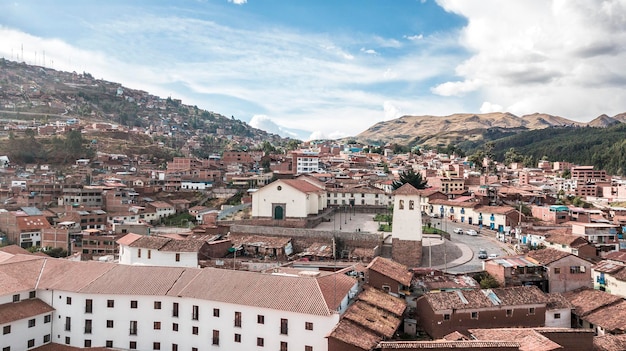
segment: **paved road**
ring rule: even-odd
[[[502,256],[515,253],[510,246],[497,240],[495,231],[487,230],[483,228],[478,236],[469,236],[464,234],[460,235],[453,232],[454,228],[461,228],[465,231],[469,229],[478,230],[478,227],[464,223],[458,223],[447,221],[439,219],[432,219],[431,224],[437,228],[448,231],[452,242],[462,243],[468,246],[474,253],[473,258],[468,262],[462,265],[447,270],[451,273],[461,273],[481,271],[483,260],[478,258],[477,254],[480,249],[485,249],[488,254],[497,254]]]

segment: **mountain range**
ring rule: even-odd
[[[626,113],[622,113],[612,117],[603,114],[587,123],[573,121],[563,117],[539,113],[519,116],[506,112],[498,112],[496,113],[474,114],[461,113],[444,116],[423,115],[419,116],[404,116],[396,119],[379,122],[353,138],[358,141],[369,144],[378,144],[393,143],[412,146],[416,145],[439,146],[471,141],[480,142],[486,132],[492,132],[496,131],[504,133],[513,134],[525,131],[556,127],[606,127],[616,124],[626,122]]]

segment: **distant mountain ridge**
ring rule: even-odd
[[[407,115],[396,119],[377,123],[355,137],[356,141],[368,143],[395,143],[405,145],[427,145],[432,146],[469,141],[478,141],[483,139],[483,134],[488,131],[493,130],[505,131],[515,133],[524,131],[541,129],[553,127],[569,127],[576,126],[605,127],[626,122],[626,113],[619,114],[613,117],[602,115],[587,123],[573,121],[563,117],[540,113],[525,115],[520,117],[507,112],[494,112],[496,113],[474,114],[462,113],[445,116],[434,116],[430,115],[416,116]]]

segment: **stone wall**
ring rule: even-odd
[[[397,262],[405,265],[410,268],[413,268],[421,266],[422,252],[422,241],[402,240],[395,238],[392,241],[392,259]]]
[[[234,235],[260,235],[284,237],[288,237],[292,238],[292,244],[296,252],[301,252],[314,243],[325,243],[332,246],[333,238],[335,239],[338,253],[344,250],[350,251],[356,248],[363,248],[375,250],[381,248],[383,237],[379,234],[353,232],[321,231],[304,228],[295,228],[277,227],[257,226],[233,224],[230,229],[230,233]]]

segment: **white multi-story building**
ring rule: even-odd
[[[293,159],[294,171],[295,174],[300,174],[318,172],[319,170],[319,154],[315,152],[300,152],[298,153],[293,153],[292,155]]]
[[[216,269],[134,266],[92,261],[77,262],[31,255],[12,255],[0,252],[0,327],[4,333],[0,339],[0,349],[5,350],[24,350],[50,343],[64,344],[76,347],[107,347],[135,350],[226,350],[230,351],[255,349],[324,351],[328,349],[326,337],[336,324],[357,289],[357,280],[343,273],[267,274]],[[14,302],[17,296],[28,301]]]

